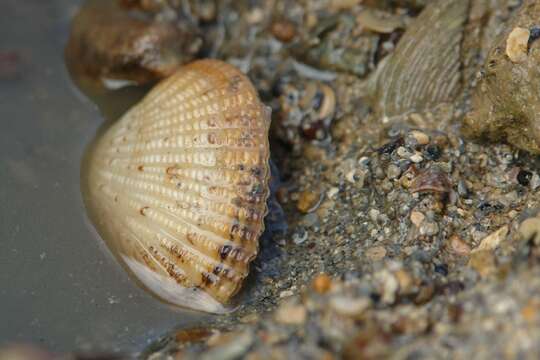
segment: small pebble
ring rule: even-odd
[[[383,259],[386,255],[386,249],[382,246],[375,246],[370,248],[366,251],[366,255],[370,260],[375,261],[379,261]]]
[[[275,319],[278,323],[290,325],[299,325],[303,324],[306,320],[307,312],[306,308],[302,305],[283,304],[276,310]]]
[[[528,304],[521,309],[521,315],[527,322],[531,324],[535,324],[538,320],[540,305],[537,301],[532,300],[528,302]]]
[[[283,42],[289,42],[295,37],[296,33],[296,28],[295,24],[290,21],[286,20],[279,20],[272,23],[271,27],[271,31],[274,37],[279,40]]]
[[[532,217],[524,220],[519,226],[518,231],[520,236],[522,240],[533,240],[536,245],[540,243],[540,217]]]
[[[402,269],[400,269],[393,274],[396,278],[399,285],[400,294],[401,293],[405,293],[403,294],[409,293],[413,286],[413,279],[411,275],[406,271]]]
[[[529,171],[525,170],[520,170],[517,175],[517,180],[520,185],[524,186],[528,186],[532,177],[533,174]]]
[[[294,292],[290,290],[285,290],[283,291],[279,294],[280,299],[281,298],[289,297],[294,295]]]
[[[316,210],[321,203],[322,197],[320,193],[306,190],[301,193],[298,200],[297,205],[297,209],[303,213],[308,213]]]
[[[415,131],[411,131],[410,134],[416,141],[419,145],[427,145],[429,142],[429,136],[423,132],[414,130]]]
[[[441,154],[441,150],[438,145],[432,144],[434,145],[428,145],[425,149],[425,155],[428,160],[433,160],[431,161],[437,160],[440,158]]]
[[[241,318],[240,321],[243,323],[254,323],[258,321],[260,317],[259,316],[257,313],[251,313]]]
[[[337,194],[339,193],[339,188],[337,187],[331,187],[327,192],[327,197],[331,199]]]
[[[236,332],[226,333],[218,336],[216,340],[210,341],[214,338],[209,338],[208,344],[212,346],[210,350],[198,357],[205,360],[216,359],[230,360],[239,358],[248,351],[254,340],[254,334],[249,331],[244,331],[242,332]]]
[[[375,275],[379,282],[381,283],[382,287],[381,299],[385,304],[390,304],[394,303],[396,299],[396,295],[399,289],[399,283],[395,275],[386,270],[383,270]]]
[[[397,154],[402,158],[409,158],[414,154],[412,153],[404,147],[402,146],[400,146],[397,150]]]
[[[423,157],[418,153],[415,154],[410,157],[410,160],[415,163],[419,163],[423,161]]]
[[[482,250],[484,251],[479,251],[471,253],[471,256],[468,265],[479,273],[483,277],[489,276],[495,272],[496,268],[495,262],[495,258],[493,252],[488,250]]]
[[[416,211],[412,211],[410,217],[411,221],[417,228],[421,225],[425,218],[425,216],[423,213]]]
[[[437,223],[435,222],[423,222],[419,229],[421,235],[427,236],[431,236],[436,235],[439,231],[439,227]]]
[[[530,31],[527,29],[519,27],[515,27],[509,35],[507,39],[506,46],[506,54],[512,62],[516,63],[520,63],[526,61],[527,57],[528,49],[528,43],[530,35]]]
[[[304,229],[300,229],[292,235],[292,239],[294,244],[299,245],[305,242],[308,238],[308,232]]]
[[[390,164],[387,169],[387,170],[386,174],[389,179],[394,179],[398,178],[401,174],[401,168],[397,166],[398,165]]]
[[[376,223],[378,220],[380,213],[380,211],[376,209],[373,208],[369,210],[368,214],[371,220]]]
[[[313,288],[317,293],[322,294],[326,293],[331,288],[332,282],[331,278],[326,274],[322,273],[316,276],[313,280],[312,285]]]
[[[473,252],[482,251],[493,251],[505,240],[508,233],[508,226],[505,225],[496,231],[485,237],[476,248],[472,250]]]
[[[356,317],[360,315],[366,311],[371,305],[371,299],[364,297],[358,298],[354,298],[343,296],[336,296],[331,298],[329,304],[332,310],[340,315],[350,317]]]
[[[449,240],[450,242],[450,247],[455,254],[462,256],[467,256],[469,255],[471,251],[471,247],[465,242],[457,235],[452,235]]]
[[[349,172],[345,175],[347,181],[354,184],[357,180],[356,172],[357,171],[353,170]]]
[[[535,190],[540,187],[540,177],[535,171],[532,176],[530,182],[530,188],[533,190]]]

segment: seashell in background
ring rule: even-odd
[[[217,60],[201,60],[182,67],[175,74],[158,84],[150,93],[104,133],[89,150],[83,174],[83,191],[90,216],[99,232],[113,252],[145,287],[167,302],[194,309],[217,313],[227,311],[225,305],[240,288],[258,251],[258,239],[264,229],[264,218],[267,212],[268,184],[270,175],[268,131],[270,123],[270,110],[260,102],[257,92],[246,77],[233,66]]]
[[[375,108],[380,115],[387,117],[398,116],[413,111],[429,110],[441,103],[452,101],[458,94],[462,84],[461,71],[461,48],[464,26],[468,16],[470,0],[440,0],[431,2],[414,21],[404,34],[393,53],[387,57],[370,80],[371,92],[375,101]]]
[[[117,0],[87,0],[73,20],[70,36],[65,52],[67,63],[71,73],[77,77],[87,77],[101,83],[110,90],[134,84],[152,84],[171,75],[180,66],[194,59],[202,52],[203,38],[198,29],[187,22],[181,22],[174,19],[155,21],[149,14],[139,11],[129,11],[121,6]]]

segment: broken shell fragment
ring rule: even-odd
[[[450,180],[448,178],[447,174],[438,167],[436,166],[424,170],[418,174],[418,176],[414,178],[411,184],[410,189],[411,193],[419,192],[442,193],[446,193],[450,192],[451,188]]]
[[[530,30],[520,27],[515,27],[509,35],[506,42],[506,53],[510,60],[515,63],[519,63],[525,61],[527,57],[527,51],[530,34]]]
[[[217,60],[201,60],[182,67],[173,75],[160,83],[139,103],[130,110],[98,139],[88,152],[83,176],[85,199],[91,218],[100,234],[117,257],[146,288],[165,301],[180,306],[216,313],[227,311],[225,305],[240,288],[258,251],[258,239],[264,229],[264,218],[267,212],[269,169],[268,129],[270,124],[270,110],[260,102],[257,92],[247,78],[233,66]]]

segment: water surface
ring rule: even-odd
[[[32,342],[53,350],[65,351],[78,350],[137,351],[172,327],[196,325],[204,316],[172,308],[154,299],[135,284],[111,255],[88,222],[81,197],[79,179],[81,159],[85,148],[103,122],[99,109],[78,91],[71,81],[63,61],[63,49],[68,36],[69,22],[81,2],[73,0],[3,0],[0,27],[0,54],[16,54],[21,61],[19,76],[0,78],[0,236],[0,345],[9,342]]]

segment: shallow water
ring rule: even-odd
[[[0,53],[15,52],[21,60],[21,73],[15,78],[0,77],[0,119],[3,127],[0,132],[0,239],[2,246],[0,254],[0,345],[9,342],[32,342],[53,350],[63,351],[80,350],[137,351],[173,327],[196,325],[205,315],[176,309],[162,304],[136,285],[111,255],[88,222],[81,197],[79,179],[81,159],[85,148],[103,122],[102,115],[96,106],[82,95],[71,82],[63,61],[63,49],[68,36],[69,22],[80,1],[68,0],[3,0],[0,27]],[[120,112],[112,102],[109,113]]]

